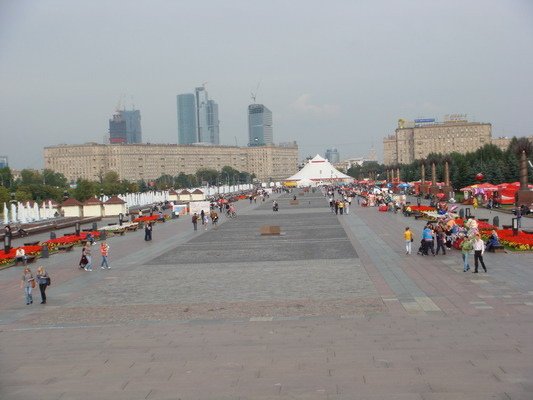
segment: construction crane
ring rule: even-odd
[[[254,92],[251,92],[251,98],[254,104],[256,104],[256,99],[259,89],[261,81],[259,81],[256,88]]]

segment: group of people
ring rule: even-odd
[[[469,255],[474,253],[474,273],[478,273],[479,264],[486,273],[488,271],[484,262],[483,255],[486,250],[499,245],[499,241],[497,233],[494,229],[486,243],[482,240],[481,235],[477,230],[477,226],[470,225],[468,222],[466,227],[459,227],[455,224],[445,223],[441,221],[435,224],[431,223],[426,224],[422,232],[420,245],[417,254],[427,256],[431,253],[434,257],[441,252],[445,255],[447,249],[452,249],[452,243],[455,239],[459,244],[458,246],[461,251],[463,263],[463,271],[466,272],[470,270]],[[404,233],[406,255],[411,254],[411,245],[414,240],[414,236],[409,227],[406,227]]]
[[[35,277],[34,277],[30,268],[27,265],[24,269],[21,279],[20,286],[24,291],[25,296],[26,304],[27,305],[33,304],[33,299],[32,290],[38,285],[40,290],[41,298],[41,304],[46,304],[47,297],[46,296],[46,288],[51,284],[51,280],[49,274],[43,266],[38,267],[37,272]]]
[[[194,231],[198,231],[198,222],[200,222],[204,228],[204,230],[208,230],[209,219],[211,219],[212,224],[215,229],[217,228],[219,217],[218,213],[213,209],[210,211],[209,215],[202,209],[199,216],[196,212],[192,214],[191,220],[193,227]]]
[[[93,271],[92,253],[91,248],[91,242],[87,242],[82,248],[82,253],[81,258],[79,262],[79,268],[89,272]],[[101,263],[100,265],[101,269],[111,269],[108,262],[109,250],[109,246],[106,240],[100,242],[99,250],[101,257]]]
[[[446,253],[446,248],[451,248],[451,232],[445,224],[439,223],[436,224],[428,223],[424,228],[422,233],[421,244],[417,254],[425,256],[428,256],[430,251],[433,256],[438,255],[440,250],[444,256]],[[435,248],[435,243],[436,245],[436,251]]]

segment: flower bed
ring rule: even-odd
[[[420,205],[421,206],[415,205],[411,205],[408,207],[410,207],[412,211],[426,212],[427,211],[436,211],[436,209],[437,208],[428,206]]]
[[[81,240],[86,240],[88,234],[90,233],[94,238],[98,238],[100,235],[100,231],[94,231],[90,232],[81,232],[80,235],[71,235],[60,237],[43,242],[43,244],[47,244],[50,251],[55,251],[60,246],[72,244],[76,245],[81,244]]]
[[[156,215],[151,215],[153,216],[144,216],[138,217],[133,220],[133,222],[154,222],[158,220],[160,216]]]
[[[499,237],[500,243],[513,249],[514,250],[522,251],[526,251],[533,250],[533,234],[526,233],[522,231],[518,231],[518,234],[514,237],[512,229],[503,229],[501,230],[496,230]]]
[[[10,252],[6,254],[3,250],[1,251],[0,252],[0,266],[3,265],[13,262],[16,256],[16,250],[19,248],[11,248]],[[41,246],[22,246],[22,247],[25,251],[26,256],[27,255],[32,255],[36,256],[40,254],[41,250]]]

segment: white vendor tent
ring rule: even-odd
[[[308,186],[315,186],[323,184],[346,183],[353,182],[353,178],[339,171],[327,160],[318,155],[317,155],[312,159],[298,172],[294,175],[284,180],[283,184],[286,186],[295,186],[299,187]]]

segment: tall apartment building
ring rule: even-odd
[[[432,119],[416,120],[412,122],[400,120],[394,134],[387,137],[383,140],[384,165],[398,164],[409,164],[416,160],[425,158],[431,153],[449,154],[455,152],[463,154],[474,151],[484,145],[492,142],[491,123],[468,122],[465,115],[460,118],[450,118],[444,122],[436,122]]]
[[[216,145],[220,144],[219,133],[219,126],[218,105],[214,100],[210,100],[204,87],[197,87],[194,94],[181,94],[177,96],[178,135],[178,143],[183,144],[204,143]]]
[[[69,180],[86,179],[96,181],[108,171],[117,171],[119,178],[132,181],[156,179],[164,174],[175,176],[182,172],[186,174],[194,174],[198,169],[205,168],[220,170],[225,166],[230,166],[240,171],[256,175],[258,179],[266,181],[278,181],[286,178],[297,172],[298,156],[298,145],[294,142],[280,146],[235,147],[231,146],[204,146],[157,144],[107,145],[92,143],[80,145],[64,145],[44,147],[45,168],[61,173]]]
[[[340,156],[338,150],[335,148],[329,148],[331,149],[327,149],[325,153],[325,157],[330,163],[335,164],[339,163],[340,161]]]
[[[248,106],[248,119],[249,141],[249,146],[258,146],[273,145],[273,123],[272,112],[265,106],[261,104],[252,104]]]
[[[117,110],[109,121],[109,143],[123,143],[127,144],[142,143],[142,139],[141,118],[139,110]]]

